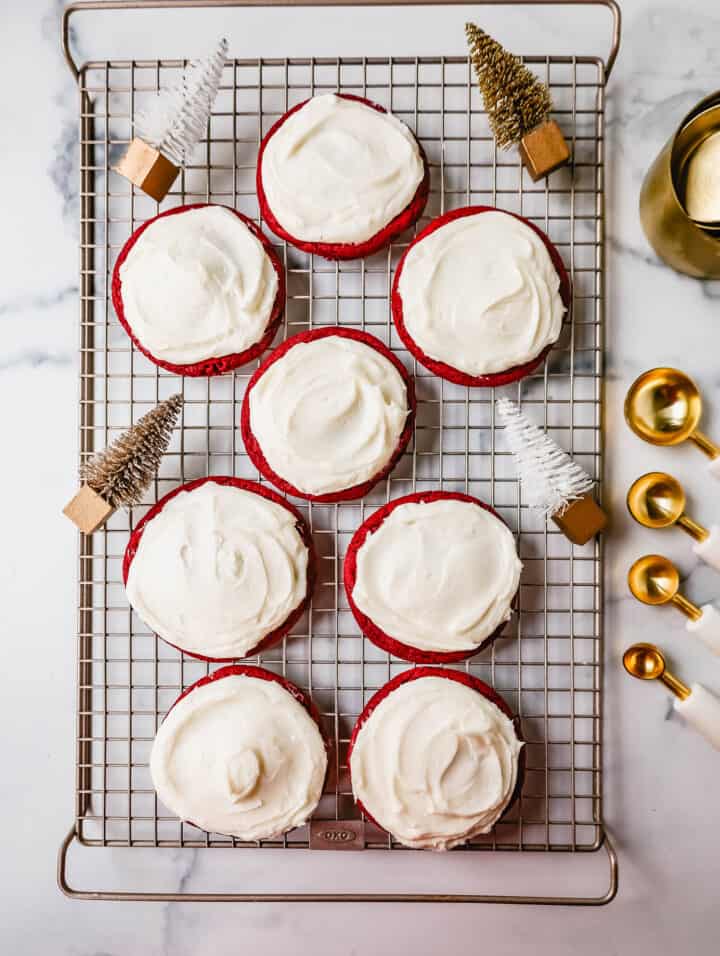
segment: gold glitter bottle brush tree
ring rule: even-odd
[[[623,655],[623,666],[632,677],[643,680],[658,680],[666,686],[674,696],[673,709],[680,714],[688,725],[702,735],[716,750],[720,750],[720,700],[700,683],[685,684],[668,670],[664,655],[655,645],[647,643],[637,643],[628,648]]]
[[[570,149],[557,122],[551,118],[553,104],[548,87],[514,55],[476,25],[467,22],[465,29],[472,62],[491,128],[497,144],[502,150],[517,144],[521,158],[533,181],[537,181],[570,161]]]
[[[134,137],[115,170],[158,202],[164,199],[178,175],[181,167],[189,161],[196,146],[206,130],[211,111],[218,92],[228,51],[227,40],[221,39],[211,56],[193,61],[184,71],[182,78],[175,86],[159,91],[146,108],[138,113],[134,121]]]
[[[711,603],[699,607],[680,592],[680,574],[673,563],[663,555],[651,554],[639,558],[631,567],[628,573],[628,584],[631,592],[638,601],[650,606],[670,605],[676,608],[686,616],[686,628],[689,633],[697,637],[715,654],[720,656],[720,613]]]
[[[84,534],[91,534],[103,525],[118,508],[138,504],[158,470],[161,459],[168,446],[183,404],[183,397],[178,393],[154,408],[104,450],[95,454],[81,468],[82,487],[62,511]]]
[[[592,496],[593,480],[580,466],[544,432],[523,415],[510,399],[502,398],[496,402],[497,413],[503,425],[508,446],[515,459],[524,499],[532,507],[544,511],[574,544],[583,545],[607,525],[607,516]]]

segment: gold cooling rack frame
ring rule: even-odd
[[[415,364],[393,331],[387,301],[394,268],[410,236],[367,260],[333,264],[276,242],[288,274],[288,300],[282,338],[307,327],[339,323],[367,329],[392,348],[416,376],[419,402],[414,441],[391,476],[361,502],[325,506],[298,502],[312,528],[322,567],[312,608],[285,643],[260,655],[261,664],[286,675],[312,693],[336,746],[328,787],[311,825],[259,846],[307,853],[349,844],[369,850],[380,866],[388,853],[410,853],[358,817],[348,785],[345,755],[352,724],[370,693],[407,665],[365,642],[355,626],[342,589],[341,561],[351,533],[370,510],[403,493],[431,488],[467,491],[491,502],[515,530],[524,567],[519,611],[503,638],[463,667],[497,687],[522,720],[528,765],[522,799],[494,832],[453,853],[481,851],[564,852],[576,861],[603,847],[609,869],[608,888],[596,896],[405,892],[154,892],[76,888],[69,879],[71,847],[239,848],[238,841],[184,824],[159,805],[149,777],[148,754],[157,725],[179,692],[215,666],[187,658],[151,634],[130,610],[121,585],[121,561],[129,531],[151,504],[178,483],[207,474],[229,473],[256,478],[237,429],[241,397],[254,366],[216,379],[180,379],[152,365],[132,347],[110,307],[109,278],[116,254],[131,232],[159,208],[111,170],[130,139],[133,113],[158,89],[178,77],[184,60],[95,60],[77,66],[71,48],[71,18],[84,10],[292,5],[293,0],[188,0],[73,3],[64,13],[63,50],[79,88],[80,170],[80,460],[102,447],[158,401],[181,389],[185,400],[182,421],[146,502],[128,513],[119,512],[94,536],[80,536],[79,583],[76,809],[74,823],[58,855],[60,889],[74,898],[136,900],[608,903],[617,891],[618,863],[604,829],[602,811],[603,543],[575,547],[524,504],[494,411],[495,390],[465,389],[440,380]],[[533,219],[558,245],[573,278],[573,316],[545,366],[521,382],[496,391],[515,399],[602,483],[604,248],[604,92],[620,43],[620,12],[614,0],[594,0],[612,13],[612,48],[607,60],[580,56],[526,56],[526,60],[550,85],[558,119],[573,149],[574,165],[532,185],[515,154],[496,151],[467,57],[228,60],[206,138],[160,208],[198,201],[223,202],[257,218],[254,170],[259,139],[286,108],[317,92],[341,90],[366,95],[388,107],[416,131],[431,161],[432,193],[422,224],[446,209],[471,203],[495,204]],[[345,870],[355,857],[334,857]],[[77,848],[72,858],[95,852]]]

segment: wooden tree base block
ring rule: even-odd
[[[75,496],[63,509],[63,513],[74,522],[82,533],[91,534],[104,524],[116,510],[87,485],[83,485]]]
[[[523,162],[534,182],[546,176],[554,170],[568,163],[570,159],[570,150],[561,130],[557,123],[553,120],[549,120],[537,127],[521,139],[519,146],[519,151]]]
[[[138,138],[134,138],[125,154],[116,167],[115,170],[158,202],[163,200],[173,184],[179,173],[179,168],[172,163],[156,149]]]
[[[562,515],[553,515],[552,519],[571,542],[578,545],[583,545],[599,532],[606,527],[608,520],[606,513],[602,510],[593,497],[588,493],[570,504],[570,505]]]

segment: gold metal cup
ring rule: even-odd
[[[720,90],[699,102],[684,118],[678,128],[665,145],[645,176],[640,195],[640,219],[647,238],[658,256],[674,269],[690,276],[701,278],[720,278],[720,235],[712,228],[704,228],[689,217],[683,205],[685,180],[688,160],[697,147],[713,132],[720,130]]]
[[[681,371],[668,367],[660,367],[646,371],[633,382],[625,398],[624,413],[627,424],[638,437],[654,445],[671,446],[690,440],[712,460],[720,458],[720,447],[698,428],[702,412],[702,398],[697,386],[691,378]]]

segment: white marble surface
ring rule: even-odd
[[[55,887],[55,852],[72,818],[74,706],[75,534],[58,510],[71,493],[76,456],[77,210],[76,99],[72,81],[58,53],[59,1],[5,0],[0,45],[0,106],[3,124],[2,177],[0,405],[5,436],[2,475],[5,549],[0,568],[0,620],[5,678],[0,707],[4,760],[0,797],[4,823],[0,872],[0,950],[75,956],[259,952],[268,953],[435,953],[442,945],[460,953],[482,946],[495,954],[643,954],[683,951],[703,956],[717,950],[720,756],[682,726],[660,688],[630,682],[618,666],[622,648],[636,638],[653,638],[669,650],[680,674],[720,691],[719,663],[686,634],[680,616],[635,605],[628,597],[623,577],[630,561],[644,551],[663,550],[680,561],[689,595],[700,603],[720,598],[720,577],[692,555],[684,535],[639,532],[624,514],[623,497],[629,481],[642,470],[667,467],[688,483],[694,511],[705,523],[720,520],[720,497],[693,448],[664,453],[639,443],[622,424],[622,395],[634,375],[653,364],[673,363],[693,373],[707,395],[707,431],[720,434],[720,382],[717,369],[719,284],[683,278],[657,263],[641,233],[635,206],[643,171],[682,114],[701,96],[717,87],[720,70],[720,14],[716,0],[691,0],[686,4],[624,0],[625,36],[608,99],[608,494],[614,517],[607,567],[608,587],[605,761],[606,819],[621,856],[621,890],[611,907],[585,910],[486,907],[221,905],[78,903],[63,898]],[[463,11],[447,9],[409,18],[401,11],[357,13],[349,30],[347,14],[326,13],[312,22],[301,12],[283,21],[277,12],[214,13],[200,23],[208,38],[227,31],[233,54],[460,53]],[[501,38],[530,51],[603,50],[607,20],[567,9],[559,21],[539,11],[493,11],[482,21]],[[142,28],[107,13],[78,37],[97,56],[113,53],[184,55],[189,35],[175,15],[148,14]],[[279,865],[274,858],[245,860],[214,854],[167,854],[159,874],[171,885],[192,889],[214,880],[259,888]],[[94,859],[86,877],[139,885],[158,874],[142,851],[114,855],[104,871]],[[583,883],[582,862],[561,856],[552,869],[553,886],[573,891]],[[404,856],[388,864],[387,879],[419,880],[429,861]],[[487,889],[506,879],[515,860],[489,860],[473,861]],[[522,858],[522,885],[535,890],[544,861]]]

